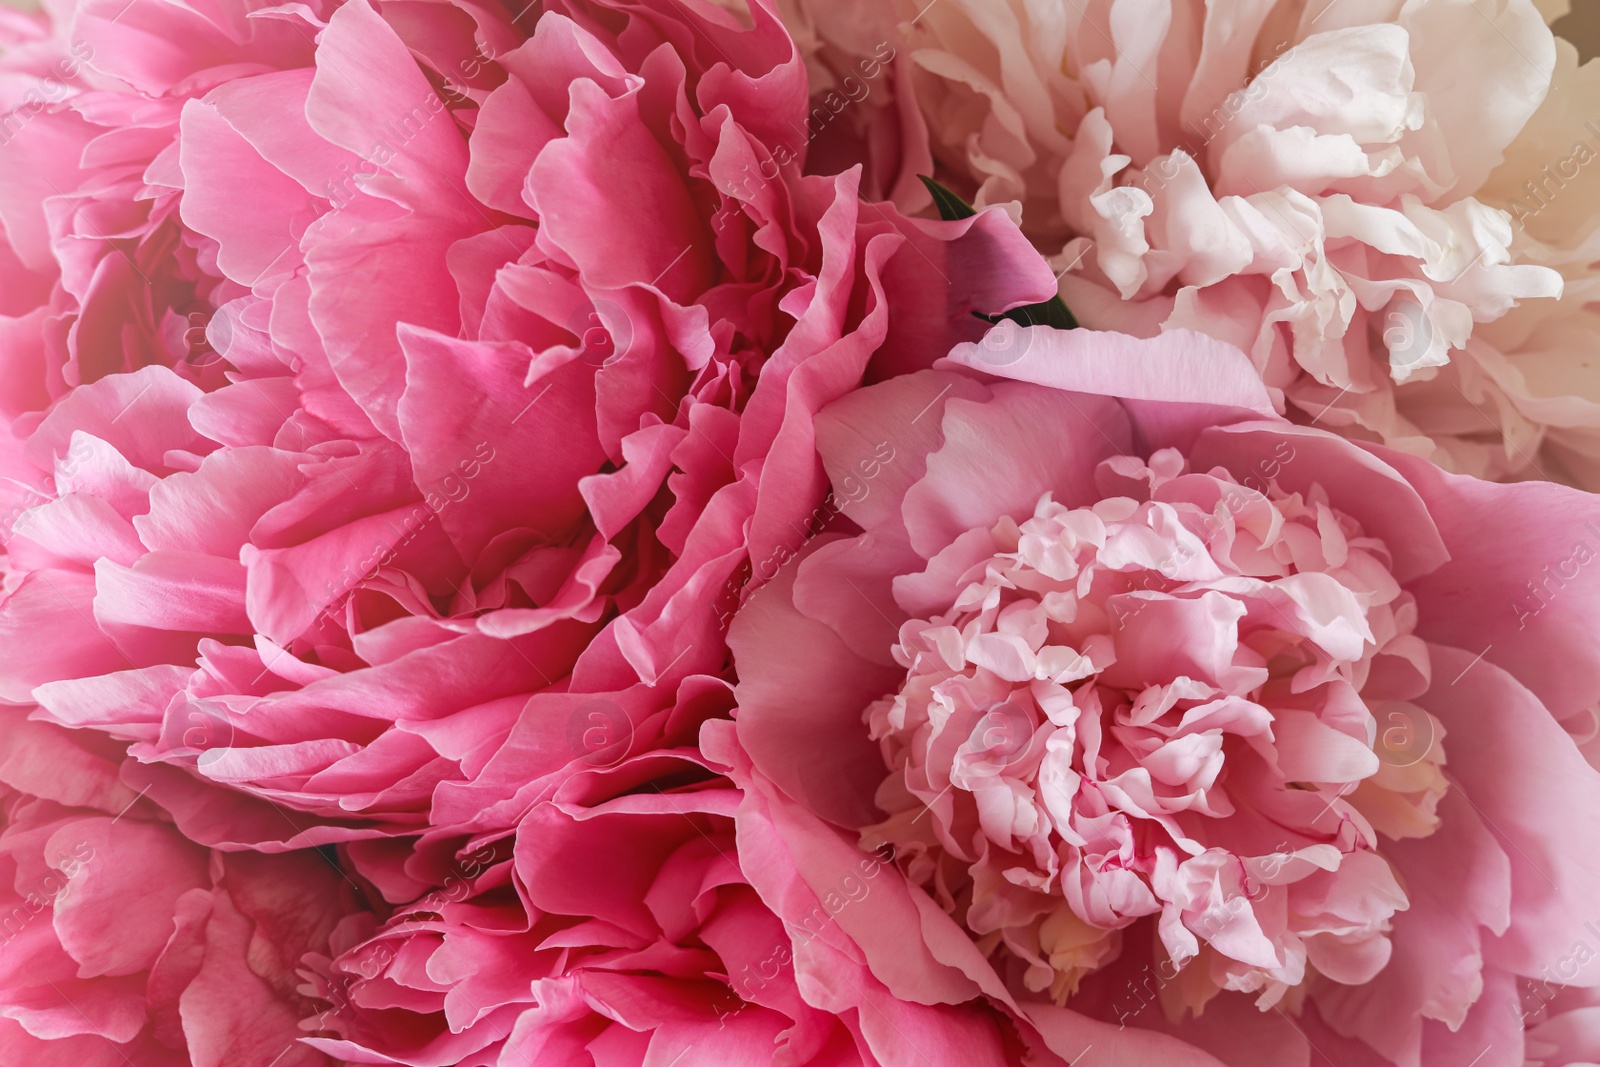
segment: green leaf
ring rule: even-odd
[[[971,217],[977,214],[976,210],[954,193],[930,177],[918,176],[932,196],[943,221],[953,221]]]
[[[977,312],[972,313],[977,317],[992,324],[1008,319],[1024,326],[1048,326],[1056,329],[1065,330],[1078,328],[1079,324],[1059,295],[1044,302],[1021,306],[999,315],[987,315]]]
[[[1045,302],[1022,306],[998,315],[990,315],[974,311],[973,316],[992,324],[1008,319],[1026,327],[1038,325],[1064,330],[1078,328],[1079,324],[1058,294]],[[944,221],[953,221],[976,216],[976,210],[953,192],[930,177],[918,176],[928,190]]]

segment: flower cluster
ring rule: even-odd
[[[1530,0],[1383,5],[1013,0],[549,0],[539,4],[66,0],[0,14],[0,1061],[97,1067],[940,1065],[1060,1067],[1085,1061],[1243,1067],[1327,1061],[1373,1067],[1574,1067],[1599,1059],[1600,820],[1600,423],[1591,374],[1596,207],[1582,122],[1595,80]]]

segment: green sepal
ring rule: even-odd
[[[976,210],[953,192],[930,177],[918,176],[931,195],[942,219],[946,221],[953,221],[976,216]]]

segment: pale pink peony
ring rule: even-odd
[[[1524,1030],[1518,978],[1585,988],[1600,984],[1600,967],[1571,967],[1575,942],[1593,935],[1600,856],[1600,774],[1579,752],[1600,708],[1600,661],[1591,636],[1600,617],[1600,507],[1588,494],[1544,483],[1500,485],[1447,474],[1412,456],[1283,421],[1245,356],[1230,346],[1181,330],[1154,340],[1003,325],[937,368],[863,389],[821,412],[817,448],[837,487],[873,466],[877,475],[843,510],[861,532],[826,534],[749,603],[729,634],[739,674],[736,746],[720,723],[706,726],[705,745],[748,793],[741,817],[765,819],[794,862],[751,867],[751,877],[777,911],[827,878],[820,858],[852,843],[862,854],[892,850],[904,878],[899,909],[839,918],[873,973],[899,998],[925,1003],[986,1002],[1030,1025],[1056,1055],[1071,1059],[1092,1043],[1140,1042],[1164,1032],[1232,1067],[1311,1062],[1434,1067],[1523,1067]]]
[[[1452,469],[1487,477],[1548,477],[1600,488],[1600,384],[1592,354],[1600,341],[1600,316],[1588,308],[1600,279],[1600,167],[1600,64],[1579,68],[1575,49],[1553,37],[1533,0],[1351,4],[1336,0],[1219,5],[1192,0],[1099,0],[1063,5],[1004,0],[877,1],[793,0],[786,9],[822,86],[883,41],[914,65],[916,73],[851,107],[837,123],[858,141],[897,140],[903,157],[936,160],[941,178],[979,205],[1007,205],[1062,276],[1062,294],[1084,324],[1144,336],[1175,328],[1197,329],[1243,348],[1289,418],[1425,456]],[[886,167],[880,185],[898,177],[900,156],[878,152]],[[901,205],[919,207],[921,190],[908,190]]]
[[[300,44],[277,64],[234,62],[226,49],[188,53],[190,9],[137,0],[117,24],[141,35],[95,43],[95,69],[122,71],[95,99],[122,142],[156,154],[133,171],[107,148],[81,157],[116,171],[81,178],[129,212],[155,198],[170,242],[194,250],[192,295],[210,316],[185,351],[121,348],[127,364],[69,375],[12,422],[19,442],[7,448],[6,598],[0,605],[0,698],[61,724],[112,733],[146,766],[129,772],[194,840],[220,847],[280,848],[466,826],[504,829],[573,773],[693,741],[728,661],[722,631],[745,591],[825,517],[825,477],[812,449],[811,413],[870,377],[915,368],[984,328],[975,316],[1050,295],[1049,271],[1001,211],[953,224],[910,219],[858,197],[859,172],[803,177],[805,69],[781,23],[759,6],[746,21],[701,5],[574,3],[515,14],[447,5],[227,10],[228,27],[275,25]],[[45,266],[73,267],[75,239],[50,229],[84,200],[38,194],[6,228]],[[133,336],[86,303],[76,326]],[[72,127],[86,93],[37,114]],[[45,150],[20,137],[8,147],[21,167]],[[152,32],[172,42],[157,74],[150,65]],[[357,865],[389,862],[374,844],[351,850]],[[6,367],[35,357],[0,340]]]
[[[0,1061],[49,1067],[322,1067],[334,1061],[301,1043],[300,1020],[314,1005],[300,994],[302,956],[327,952],[335,926],[353,908],[354,888],[327,862],[310,852],[286,856],[212,852],[183,838],[165,814],[118,779],[116,746],[93,734],[74,739],[54,726],[24,721],[17,711],[6,711],[0,726],[0,777],[4,824],[0,831]]]

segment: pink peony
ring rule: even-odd
[[[1428,457],[1450,468],[1487,477],[1548,477],[1600,488],[1600,395],[1591,354],[1600,340],[1600,319],[1590,307],[1600,278],[1600,179],[1590,161],[1600,156],[1600,71],[1545,26],[1566,6],[1522,0],[1475,4],[1444,0],[1368,5],[1322,0],[1223,6],[1197,1],[1096,0],[1065,5],[1003,0],[898,0],[865,4],[796,0],[787,9],[821,87],[837,81],[880,41],[910,59],[915,71],[852,108],[839,122],[856,142],[896,141],[905,155],[937,162],[942,179],[981,206],[1006,204],[1059,272],[1066,300],[1084,324],[1144,336],[1176,328],[1199,330],[1243,348],[1289,418]],[[885,184],[898,174],[897,156],[885,153]],[[920,207],[917,189],[898,202]]]
[[[299,994],[301,956],[326,950],[336,925],[351,908],[351,887],[333,867],[311,852],[279,857],[211,852],[183,838],[166,815],[116,777],[120,755],[102,738],[71,739],[64,731],[7,712],[0,733],[0,772],[4,825],[0,835],[0,1057],[7,1064],[114,1067],[320,1067],[333,1061],[300,1043],[300,1019],[313,1005]]]
[[[50,17],[7,10],[0,22],[0,179],[0,414],[23,435],[35,428],[45,409],[80,385],[152,364],[171,366],[180,376],[212,389],[226,382],[212,344],[226,324],[210,325],[220,305],[240,293],[215,270],[215,244],[188,228],[180,217],[177,134],[184,105],[231,79],[309,64],[313,48],[305,29],[321,3],[255,13],[240,1],[194,6],[139,0],[87,0],[50,6]]]
[[[393,917],[377,929],[369,917],[350,918],[334,938],[341,954],[320,964],[317,986],[328,1005],[308,1026],[322,1032],[308,1043],[351,1062],[441,1067],[458,1064],[709,1065],[871,1065],[903,1062],[903,1033],[921,1033],[958,1010],[896,1002],[862,964],[830,943],[828,913],[818,907],[807,931],[794,938],[752,887],[746,869],[756,858],[734,820],[741,798],[724,778],[707,779],[701,760],[676,756],[657,760],[657,775],[696,779],[690,784],[594,802],[600,782],[576,777],[553,799],[534,808],[511,835],[485,836],[451,854],[434,874],[440,887],[394,909]],[[837,891],[851,900],[867,900],[890,875],[880,859],[862,854],[841,874]],[[836,986],[828,992],[796,985],[797,960],[826,958]]]
[[[1544,483],[1498,485],[1444,473],[1416,458],[1284,421],[1240,351],[1181,330],[1155,340],[1002,325],[980,344],[959,345],[941,367],[865,388],[818,415],[818,451],[838,491],[891,443],[895,456],[843,510],[859,531],[826,534],[749,603],[729,634],[739,672],[737,733],[708,724],[705,744],[748,793],[739,818],[761,821],[786,859],[747,869],[762,896],[794,927],[788,903],[820,890],[840,849],[895,855],[901,905],[839,919],[871,971],[896,997],[925,1004],[978,1002],[1025,1022],[1056,1055],[1070,1059],[1090,1044],[1174,1036],[1231,1067],[1308,1062],[1443,1067],[1523,1067],[1524,1034],[1519,978],[1584,988],[1600,985],[1600,968],[1571,965],[1575,945],[1592,939],[1600,847],[1600,775],[1578,748],[1600,711],[1600,662],[1592,639],[1600,608],[1600,506],[1591,495]],[[821,963],[800,987],[830,980]]]
[[[857,197],[858,172],[804,176],[805,68],[780,23],[759,5],[746,21],[702,5],[562,3],[519,14],[428,4],[210,12],[233,36],[270,23],[300,45],[251,64],[191,33],[189,8],[137,0],[95,51],[94,70],[119,71],[95,99],[118,142],[158,151],[134,175],[111,149],[81,155],[108,170],[80,178],[128,212],[159,201],[168,243],[193,250],[190,295],[212,317],[184,335],[205,359],[124,344],[127,364],[62,377],[13,420],[5,599],[0,604],[0,700],[127,741],[143,768],[128,772],[193,840],[219,847],[281,848],[458,827],[506,828],[573,773],[693,740],[727,660],[722,630],[745,591],[830,513],[812,444],[811,413],[869,378],[915,368],[984,328],[974,316],[1049,296],[1050,272],[1001,211],[956,223],[917,221]],[[31,259],[67,274],[75,241],[49,228],[84,200],[63,193],[24,204]],[[90,301],[74,327],[133,336]],[[71,118],[87,93],[41,110],[26,129]],[[355,863],[386,869],[392,854],[375,843],[351,850]],[[49,148],[19,137],[8,147],[21,167]],[[0,339],[7,367],[35,358]],[[156,71],[149,33],[171,41]],[[221,802],[206,779],[238,791]]]

